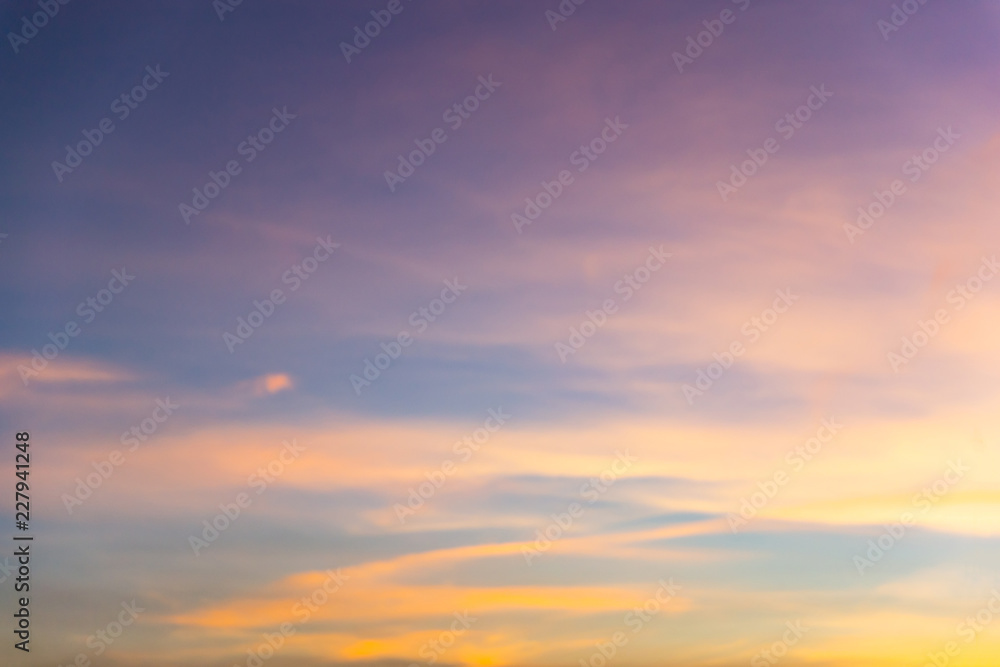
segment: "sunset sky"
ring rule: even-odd
[[[481,667],[990,666],[1000,664],[1000,115],[1000,2],[743,0],[485,2],[481,0],[70,2],[13,0],[0,9],[0,146],[0,415],[4,436],[0,602],[6,621],[0,664],[21,666],[278,667]],[[14,433],[31,432],[31,653],[14,645]]]

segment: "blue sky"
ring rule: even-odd
[[[812,629],[781,658],[785,665],[916,664],[954,636],[957,622],[986,603],[996,582],[996,288],[990,267],[997,244],[993,179],[1000,154],[995,73],[1000,16],[993,3],[924,4],[892,33],[879,29],[894,13],[890,2],[585,2],[553,28],[545,14],[560,3],[403,2],[349,63],[341,46],[389,3],[247,2],[220,16],[211,2],[66,4],[24,44],[0,49],[4,160],[0,165],[0,308],[0,421],[33,436],[38,646],[28,657],[4,648],[13,665],[67,664],[81,653],[110,665],[239,665],[333,569],[351,577],[267,662],[271,665],[411,664],[466,609],[480,618],[434,661],[444,664],[565,665],[584,662],[667,577],[682,591],[613,658],[621,664],[738,665],[755,659],[799,619]],[[946,490],[863,575],[853,562],[935,481]],[[101,657],[86,642],[134,597],[146,610]],[[243,492],[252,500],[207,549],[194,554],[190,541]],[[799,471],[785,459],[831,417],[845,426]],[[860,237],[846,230],[897,178],[907,187]],[[729,527],[742,502],[783,471],[789,476],[739,531]],[[385,176],[439,131],[433,153],[391,189]],[[101,141],[60,181],[52,166],[97,130]],[[5,36],[39,7],[19,0],[0,10]],[[225,186],[189,221],[181,212],[215,175]],[[995,664],[992,643],[962,644],[962,665]],[[433,489],[405,523],[392,509],[422,485]],[[547,528],[560,536],[530,564],[522,555]],[[615,478],[592,504],[580,487],[603,474]],[[519,232],[512,216],[559,191]],[[239,345],[225,342],[257,310],[265,315]],[[718,193],[735,169],[754,172],[724,200]],[[454,442],[486,437],[469,460],[458,460]],[[676,59],[701,32],[704,45],[679,72]],[[780,146],[762,165],[743,167],[773,137]],[[808,117],[789,138],[776,124],[789,113]],[[250,477],[270,465],[279,471],[258,495]],[[940,482],[954,459],[971,467],[955,484]],[[637,457],[625,472],[607,473],[621,449]],[[800,110],[819,86],[832,93],[820,108]],[[289,440],[306,448],[293,462],[279,459]],[[670,254],[655,271],[646,269],[651,247]],[[566,529],[556,520],[575,503],[584,508]],[[916,181],[906,166],[916,154],[928,162]],[[900,368],[904,339],[924,342]],[[961,286],[976,293],[959,306],[947,296]],[[785,311],[772,310],[780,290],[796,296]],[[133,428],[146,438],[131,452],[122,439]],[[121,95],[143,99],[122,118]],[[511,417],[488,431],[489,409]],[[45,365],[33,354],[65,344]],[[578,346],[572,333],[600,321]],[[113,271],[136,276],[122,290]],[[165,419],[156,401],[179,404]],[[735,342],[746,350],[720,365]],[[948,320],[926,334],[941,309]]]

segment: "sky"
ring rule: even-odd
[[[486,2],[474,0],[79,2],[13,0],[0,7],[0,313],[0,423],[9,446],[2,458],[0,597],[6,619],[1,663],[20,666],[477,667],[993,666],[1000,662],[1000,393],[998,211],[1000,6],[995,0],[794,2],[787,0]],[[16,433],[30,433],[30,528],[15,528]],[[16,593],[18,536],[30,535],[30,590]],[[14,613],[29,608],[29,651],[18,649]]]

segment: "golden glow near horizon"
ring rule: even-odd
[[[159,12],[35,0],[7,11],[5,179],[0,179],[0,298],[5,325],[0,351],[0,421],[31,436],[31,478],[19,479],[13,453],[4,459],[8,528],[16,532],[11,482],[31,487],[31,591],[17,591],[13,551],[0,553],[3,612],[30,607],[31,653],[0,647],[0,665],[147,667],[646,667],[994,667],[1000,663],[1000,249],[999,7],[906,0],[804,4],[763,0],[659,2],[425,3],[402,1],[272,4],[214,0]]]

